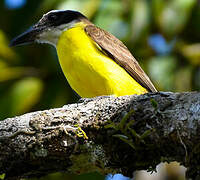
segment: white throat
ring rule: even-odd
[[[77,20],[75,20],[69,23],[60,25],[61,26],[54,27],[50,27],[48,28],[37,37],[36,42],[41,43],[45,43],[53,45],[55,48],[56,46],[60,36],[62,33],[63,32],[74,27],[74,26],[77,22]]]

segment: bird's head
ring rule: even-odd
[[[43,16],[36,24],[31,27],[26,31],[12,40],[10,44],[10,46],[15,46],[22,45],[35,42],[44,43],[48,43],[53,45],[56,46],[58,39],[62,32],[71,28],[77,23],[81,21],[86,20],[87,22],[87,18],[84,15],[77,11],[67,10],[53,10],[43,15]]]

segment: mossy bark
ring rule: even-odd
[[[5,173],[7,178],[20,177],[38,177],[51,172],[62,171],[73,173],[83,173],[87,172],[98,171],[104,174],[111,173],[121,173],[128,176],[132,176],[133,171],[137,170],[146,169],[152,170],[161,162],[165,162],[178,161],[187,168],[187,176],[193,179],[198,177],[200,173],[200,93],[151,93],[139,96],[109,97],[99,97],[92,99],[83,99],[79,103],[67,105],[61,108],[35,112],[12,118],[6,119],[0,122],[0,174]]]

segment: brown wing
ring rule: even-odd
[[[154,86],[147,75],[145,73],[142,69],[139,64],[129,51],[127,47],[119,40],[116,37],[109,33],[93,25],[88,25],[85,27],[85,31],[102,49],[102,50],[118,64],[126,70],[135,80],[145,88],[151,92],[157,92],[156,88]]]

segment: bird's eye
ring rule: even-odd
[[[57,20],[58,20],[58,16],[55,14],[49,14],[48,19],[49,21],[53,22]]]

